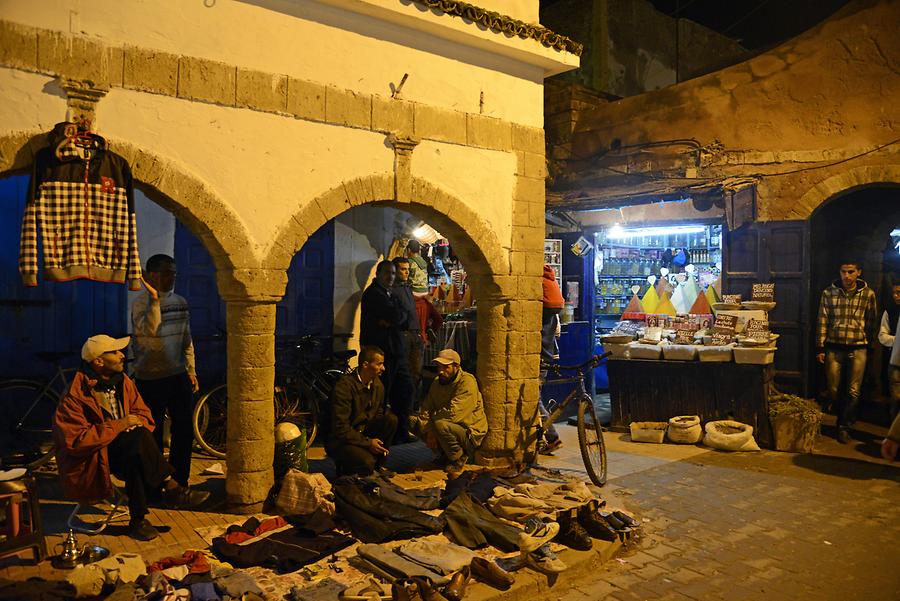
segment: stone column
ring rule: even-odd
[[[260,511],[273,484],[274,420],[273,396],[275,372],[275,351],[274,338],[276,309],[275,304],[283,294],[287,279],[286,271],[255,268],[217,272],[218,286],[227,306],[227,383],[228,389],[226,498],[230,510],[239,513],[252,513]]]

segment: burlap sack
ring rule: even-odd
[[[720,420],[706,423],[706,433],[703,441],[704,445],[721,450],[732,451],[756,451],[760,450],[752,435],[753,430],[752,426],[731,420]]]
[[[695,444],[701,440],[703,432],[699,416],[694,415],[692,416],[677,416],[670,419],[668,423],[666,435],[670,442],[681,444]]]

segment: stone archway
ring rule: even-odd
[[[258,257],[250,250],[254,247],[253,240],[233,211],[202,182],[173,161],[127,142],[113,139],[110,145],[129,162],[135,182],[155,202],[173,213],[199,238],[210,253],[216,266],[218,287],[222,298],[227,302],[228,364],[238,368],[229,369],[229,395],[235,402],[229,403],[229,432],[233,432],[234,444],[229,446],[226,491],[229,503],[238,510],[254,511],[260,508],[265,495],[272,483],[272,463],[271,432],[273,420],[272,399],[274,376],[274,354],[269,351],[267,341],[274,331],[274,305],[283,295],[286,279],[285,271],[260,269]],[[46,145],[43,133],[18,132],[0,137],[0,174],[27,171],[33,163],[36,152]]]
[[[863,187],[875,185],[900,185],[900,164],[881,164],[879,165],[866,165],[843,170],[839,173],[823,179],[806,191],[797,202],[796,217],[800,219],[809,219],[829,202]]]
[[[385,205],[405,210],[427,219],[454,240],[454,247],[469,271],[478,308],[477,341],[478,363],[477,375],[484,395],[489,424],[489,433],[482,447],[481,461],[505,463],[518,457],[523,449],[526,432],[534,419],[539,391],[539,371],[541,292],[540,273],[528,274],[523,266],[511,265],[509,249],[501,243],[494,232],[474,210],[452,194],[424,179],[410,177],[410,201],[397,202],[393,174],[376,174],[342,183],[305,204],[275,238],[264,263],[272,270],[286,270],[294,253],[299,251],[309,236],[328,221],[354,207],[369,204]]]

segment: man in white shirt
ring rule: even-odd
[[[167,410],[171,421],[171,436],[169,462],[175,470],[174,479],[185,488],[189,480],[193,439],[192,418],[194,403],[193,395],[199,388],[195,370],[194,351],[190,331],[188,304],[185,299],[173,292],[176,273],[175,259],[166,255],[153,255],[147,262],[143,282],[145,289],[132,304],[133,349],[135,357],[134,371],[136,383],[142,397],[150,409],[157,427],[153,434],[161,452],[163,448],[162,426]]]

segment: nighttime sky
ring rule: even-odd
[[[809,29],[825,19],[849,1],[847,0],[649,0],[657,10],[671,16],[677,16],[689,19],[738,40],[748,49],[763,50],[778,44]],[[541,6],[553,5],[558,0],[541,0]]]

